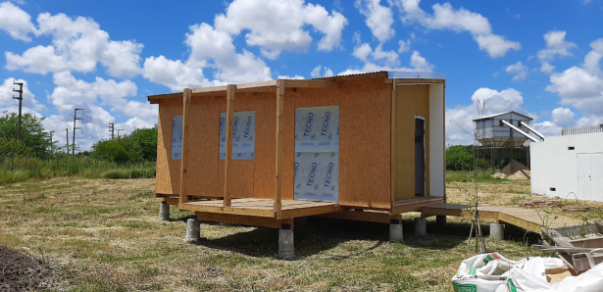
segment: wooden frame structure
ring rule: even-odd
[[[181,93],[148,96],[149,103],[160,105],[158,156],[156,196],[169,204],[177,204],[179,209],[191,211],[201,220],[234,223],[255,226],[278,227],[284,224],[293,227],[293,218],[321,215],[336,218],[365,221],[388,221],[400,218],[401,213],[421,210],[422,207],[445,203],[444,119],[445,109],[445,79],[411,78],[401,79],[389,78],[387,72],[372,73],[305,80],[280,80],[192,89],[185,88]],[[292,130],[291,112],[294,108],[321,105],[339,104],[347,122],[355,122],[349,117],[379,118],[372,124],[382,127],[378,137],[365,130],[353,137],[349,135],[340,143],[344,148],[340,160],[344,160],[345,181],[358,184],[340,191],[342,198],[338,203],[329,202],[293,200],[288,193],[292,188],[292,171],[283,171],[283,164],[290,163]],[[242,104],[273,104],[273,121],[262,122],[262,136],[269,137],[267,126],[272,128],[274,170],[266,171],[264,162],[270,160],[268,154],[255,159],[262,161],[262,184],[245,196],[236,192],[242,188],[231,173],[239,170],[241,164],[232,160],[233,146],[233,115],[239,101],[240,95]],[[212,165],[218,166],[220,174],[203,182],[214,191],[210,192],[199,185],[199,162],[190,163],[198,154],[194,150],[200,139],[194,132],[211,125],[198,122],[207,112],[214,116],[221,110],[220,100],[225,103],[226,121],[226,155],[223,162],[211,160]],[[424,145],[428,154],[425,164],[427,189],[425,197],[416,197],[406,179],[414,173],[404,166],[410,156],[408,117],[425,117],[429,131],[428,142]],[[358,190],[360,175],[352,169],[354,156],[361,155],[379,155],[379,162],[369,161],[371,170],[381,172],[387,169],[387,179],[378,180],[376,195],[368,194],[366,186]],[[180,163],[166,158],[171,148],[168,144],[170,119],[175,114],[182,114],[182,146]],[[375,137],[379,138],[379,154],[367,154]],[[268,115],[267,107],[262,107],[262,114]],[[347,128],[342,130],[342,135],[352,132]],[[258,195],[259,189],[271,191]],[[357,192],[352,198],[345,197],[352,192]],[[257,173],[251,183],[259,181]],[[275,94],[272,102],[269,94]],[[271,180],[272,188],[265,180]],[[351,128],[361,124],[357,122]],[[285,183],[287,192],[284,196]]]

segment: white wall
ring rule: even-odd
[[[444,167],[445,163],[444,159],[445,151],[444,130],[445,120],[444,87],[442,83],[437,84],[430,84],[429,103],[429,140],[430,138],[429,148],[430,162],[429,160],[430,196],[435,197],[444,197],[445,193],[445,173]]]
[[[536,143],[531,143],[530,147],[531,163],[531,181],[532,193],[539,194],[544,194],[550,197],[556,197],[574,199],[589,199],[599,201],[603,201],[603,196],[599,195],[588,198],[578,192],[577,154],[590,153],[603,153],[603,133],[593,133],[589,134],[584,134],[561,136],[555,136],[547,137],[544,142]],[[574,150],[568,150],[568,147],[574,147]],[[603,180],[603,177],[599,178],[592,178]],[[555,188],[554,192],[551,188]]]

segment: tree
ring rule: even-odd
[[[44,131],[42,124],[44,117],[38,117],[29,113],[22,114],[21,139],[22,144],[30,149],[30,154],[39,158],[46,158],[49,154],[47,150],[50,148],[50,142],[47,135]],[[0,136],[8,141],[11,139],[17,139],[18,135],[18,113],[4,111],[0,117]]]
[[[136,162],[141,160],[141,155],[135,148],[133,141],[128,137],[120,138],[114,140],[102,140],[93,145],[90,153],[90,157],[102,160],[106,160],[119,163],[132,162]]]
[[[10,138],[0,137],[0,163],[6,160],[5,159],[13,157],[26,156],[31,156],[32,152],[31,148],[27,147],[23,141],[18,140],[14,138]]]
[[[148,161],[155,161],[157,156],[157,145],[158,129],[156,125],[154,128],[143,128],[134,130],[128,137],[132,140],[138,153],[140,153],[143,160]]]
[[[472,170],[474,166],[474,161],[473,146],[456,145],[447,147],[446,152],[446,169],[458,171],[459,170]]]

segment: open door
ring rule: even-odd
[[[425,196],[426,183],[425,176],[425,120],[420,117],[416,117],[415,120],[415,196]]]

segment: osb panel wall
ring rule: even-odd
[[[189,130],[189,134],[186,138],[189,146],[188,161],[187,195],[215,197],[220,196],[217,183],[218,179],[219,139],[219,110],[224,98],[200,97],[193,97],[191,102],[190,115],[187,119],[190,126]]]
[[[396,87],[396,126],[397,136],[396,145],[397,149],[396,166],[397,175],[395,200],[415,198],[415,116],[420,116],[426,118],[425,127],[425,147],[426,158],[425,167],[427,188],[425,192],[428,197],[429,193],[429,121],[429,85],[405,85]]]
[[[169,99],[171,100],[160,101],[159,106],[158,135],[156,171],[156,193],[165,194],[179,194],[180,178],[180,169],[181,167],[180,160],[171,160],[172,151],[171,147],[172,129],[172,119],[174,115],[182,115],[182,104],[181,99]]]
[[[254,198],[254,176],[255,160],[231,160],[229,165],[228,178],[228,188],[231,198]],[[237,93],[234,102],[234,111],[256,111],[256,94],[252,93]],[[217,122],[215,129],[217,137],[214,139],[208,143],[214,143],[218,149],[215,156],[218,160],[219,142],[219,118],[220,112],[226,112],[226,100],[224,96],[219,102],[219,110],[215,114],[215,119]],[[220,197],[223,193],[224,179],[224,164],[225,160],[219,160],[219,185]],[[256,146],[259,138],[256,133]],[[257,111],[256,113],[256,124],[257,122]],[[256,132],[257,134],[257,125]]]
[[[341,205],[385,209],[391,208],[391,107],[391,85],[385,83],[382,78],[370,79],[346,82],[342,82],[340,97],[340,192],[339,197]]]

